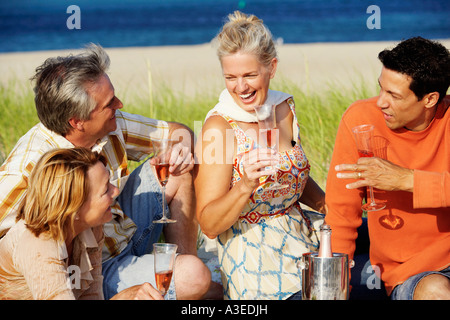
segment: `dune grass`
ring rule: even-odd
[[[39,121],[34,105],[34,95],[31,88],[23,83],[15,80],[13,80],[5,84],[0,85],[0,163],[2,163],[8,154],[9,154],[19,138],[24,134],[34,125]]]
[[[312,92],[303,89],[286,79],[282,78],[272,82],[272,89],[287,92],[293,95],[296,103],[296,110],[301,129],[302,144],[312,167],[311,174],[321,186],[325,187],[329,163],[332,152],[337,128],[343,112],[355,100],[367,98],[376,95],[376,88],[368,87],[363,80],[345,88],[337,84],[329,84],[319,92]],[[188,95],[172,91],[169,84],[158,82],[156,89],[151,80],[151,76],[149,73],[149,83],[147,92],[127,92],[123,97],[118,94],[124,105],[124,111],[141,114],[145,116],[184,123],[198,133],[198,124],[202,124],[206,113],[216,104],[218,95],[221,89],[207,91],[210,95]],[[17,81],[11,81],[6,84],[0,84],[0,162],[1,164],[11,151],[18,139],[39,121],[36,114],[31,86]]]

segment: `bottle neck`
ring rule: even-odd
[[[326,225],[322,225],[320,229],[320,243],[318,256],[321,257],[332,257],[331,242],[331,230],[330,226]]]

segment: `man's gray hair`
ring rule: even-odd
[[[69,119],[74,118],[85,120],[89,119],[91,111],[96,107],[96,103],[89,95],[87,90],[105,74],[110,64],[109,56],[101,46],[89,43],[84,52],[78,55],[71,55],[64,57],[49,58],[40,66],[36,69],[36,73],[31,80],[35,82],[34,92],[35,94],[35,103],[38,116],[41,122],[49,129],[63,136],[69,133],[71,127],[69,123]]]

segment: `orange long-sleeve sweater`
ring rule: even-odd
[[[370,258],[372,265],[378,265],[388,294],[398,285],[411,276],[426,271],[441,270],[450,265],[450,95],[439,104],[435,117],[430,125],[423,131],[415,132],[404,129],[390,130],[386,125],[380,109],[376,105],[377,97],[356,102],[349,107],[344,114],[338,130],[326,186],[326,201],[329,211],[325,219],[332,229],[332,248],[334,252],[348,253],[351,259],[355,249],[356,229],[361,223],[361,200],[366,194],[366,189],[348,190],[345,186],[350,180],[336,178],[335,165],[357,163],[358,155],[351,129],[360,124],[373,124],[375,128],[374,132],[375,156],[384,158],[399,166],[414,169],[414,192],[393,191],[389,192],[374,189],[376,199],[387,202],[384,210],[368,212],[368,222],[370,241]]]

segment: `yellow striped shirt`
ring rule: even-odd
[[[63,137],[47,129],[42,123],[38,123],[25,134],[18,142],[6,160],[0,168],[0,238],[4,235],[15,222],[18,208],[24,198],[30,174],[36,163],[45,152],[55,148],[71,148],[75,146]],[[167,122],[127,113],[116,110],[117,129],[109,134],[94,145],[93,150],[100,150],[107,160],[111,183],[118,187],[122,191],[129,174],[128,161],[143,161],[152,151],[152,141],[160,140],[168,137],[169,131]],[[132,220],[125,215],[117,202],[112,206],[113,219],[104,226],[105,238],[105,245],[103,251],[103,261],[117,255],[124,249],[136,230],[136,227]]]

